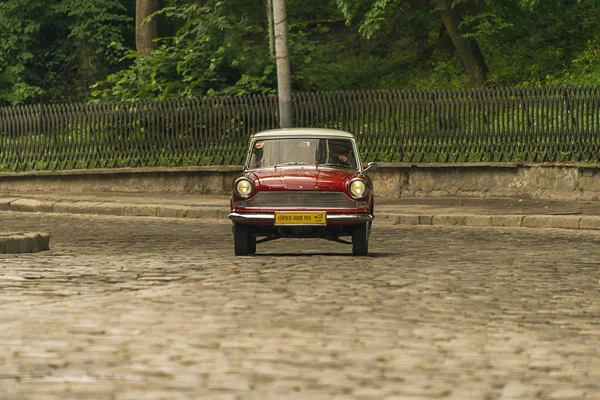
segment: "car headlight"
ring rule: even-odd
[[[245,178],[241,178],[236,182],[235,187],[237,194],[241,196],[242,197],[249,197],[252,193],[254,189],[254,185],[253,184],[249,179]]]
[[[356,180],[352,180],[349,184],[349,190],[351,195],[355,198],[359,198],[364,197],[367,191],[367,187],[366,182],[360,179],[354,179]]]

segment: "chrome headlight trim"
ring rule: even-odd
[[[353,178],[348,184],[348,190],[351,195],[354,199],[358,199],[362,198],[366,195],[368,191],[368,187],[366,181],[360,178]]]
[[[240,177],[242,178],[237,179],[234,184],[234,189],[237,194],[241,197],[244,198],[248,198],[254,191],[254,183],[249,179],[245,177]]]

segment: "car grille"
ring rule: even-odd
[[[259,192],[251,199],[246,201],[245,207],[250,208],[270,208],[274,209],[281,208],[317,208],[321,209],[332,208],[354,209],[361,208],[363,202],[358,202],[347,197],[344,193],[340,192],[304,191],[271,191],[267,192]]]

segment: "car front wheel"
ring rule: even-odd
[[[249,234],[248,226],[244,224],[234,223],[233,229],[234,239],[234,251],[236,256],[245,256],[254,253],[256,244],[251,242],[251,238]],[[254,244],[254,246],[251,245]],[[254,247],[254,249],[251,248]]]
[[[353,255],[358,256],[364,256],[368,255],[369,229],[369,224],[367,223],[354,226],[352,232],[352,247]]]
[[[256,252],[256,242],[257,240],[256,236],[252,236],[250,233],[248,238],[249,242],[249,247],[248,254],[250,255],[254,255]]]

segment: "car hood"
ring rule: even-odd
[[[259,184],[260,190],[313,190],[336,191],[344,191],[345,184],[350,178],[360,175],[355,171],[333,170],[307,169],[284,169],[286,170],[253,171],[252,174]]]

